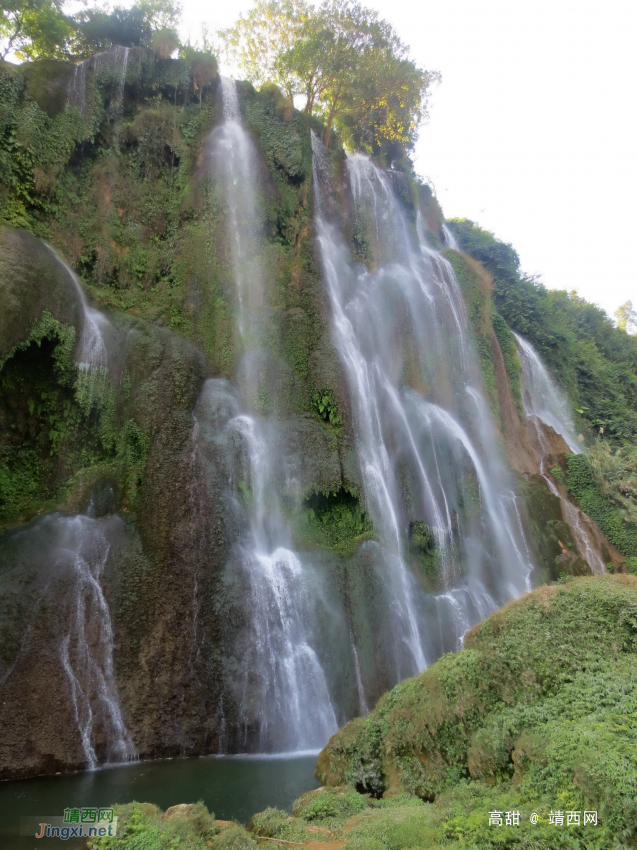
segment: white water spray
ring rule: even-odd
[[[121,713],[113,666],[113,634],[110,614],[100,581],[109,553],[109,545],[97,522],[85,516],[65,517],[53,515],[47,521],[56,524],[60,537],[58,560],[71,563],[75,574],[75,585],[69,623],[69,629],[60,646],[60,659],[68,680],[76,723],[89,769],[94,769],[98,763],[95,747],[95,730],[98,725],[103,729],[107,744],[106,762],[127,762],[135,757],[135,750]]]
[[[374,261],[374,273],[353,262],[348,247],[334,222],[339,213],[331,207],[331,181],[325,152],[317,136],[313,136],[316,227],[331,305],[333,338],[346,372],[353,409],[358,455],[366,502],[394,567],[389,574],[394,602],[394,624],[410,657],[412,674],[425,666],[424,647],[433,644],[457,648],[468,628],[508,599],[530,589],[531,563],[509,477],[497,453],[494,427],[480,391],[463,299],[450,264],[426,243],[422,221],[417,219],[415,233],[395,197],[389,176],[378,170],[368,158],[358,155],[348,158],[348,172],[354,197],[356,240]],[[408,564],[408,529],[414,520],[428,524],[435,538],[444,591],[434,598],[434,608],[417,588]]]
[[[542,427],[542,423],[551,427],[557,434],[561,435],[570,449],[575,454],[580,454],[582,450],[576,438],[568,401],[553,380],[532,345],[518,334],[514,334],[518,344],[523,376],[523,399],[526,418],[531,424],[536,437],[540,471],[551,493],[560,500],[564,518],[570,528],[580,553],[593,572],[600,574],[607,571],[586,528],[581,511],[560,493],[553,480],[546,472],[546,459],[550,452],[549,446]]]

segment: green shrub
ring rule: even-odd
[[[582,578],[542,588],[496,613],[468,633],[463,651],[442,658],[418,678],[404,681],[381,699],[370,716],[347,723],[332,739],[318,759],[317,779],[335,786],[371,765],[382,781],[382,791],[407,792],[438,802],[470,777],[469,789],[478,788],[477,782],[506,786],[502,793],[516,795],[519,809],[524,801],[548,809],[568,795],[571,809],[598,809],[604,827],[623,842],[637,838],[637,749],[631,744],[637,722],[637,580],[627,576]],[[456,841],[478,816],[461,811],[457,814],[470,821],[456,824]]]
[[[583,511],[596,521],[608,539],[627,557],[637,557],[637,524],[631,521],[624,511],[604,494],[594,477],[591,467],[585,455],[568,455],[567,489],[572,494]]]
[[[363,540],[371,536],[372,532],[371,522],[367,513],[357,494],[345,488],[341,488],[335,492],[316,492],[304,500],[301,513],[295,517],[294,524],[297,537],[303,542],[331,549],[341,555],[352,554]]]
[[[250,829],[257,836],[269,838],[277,838],[294,842],[302,842],[306,840],[308,835],[304,822],[290,817],[287,812],[273,808],[269,808],[253,816],[250,823]]]
[[[308,792],[295,801],[293,808],[293,812],[296,817],[308,822],[331,820],[343,822],[354,815],[366,810],[369,804],[368,800],[357,792],[351,787],[345,786],[341,787],[324,787]]]
[[[113,838],[106,837],[89,839],[88,845],[91,850],[179,850],[208,850],[211,843],[213,847],[235,848],[239,850],[256,846],[243,829],[232,827],[220,834],[213,815],[209,813],[202,802],[176,807],[163,814],[159,808],[153,805],[133,802],[129,804],[115,806],[115,814],[118,818],[118,835]],[[239,829],[244,839],[243,843],[232,835]],[[231,834],[225,843],[219,843],[226,832]]]
[[[564,474],[562,470],[559,466],[555,466],[550,469],[550,473],[556,481],[560,484],[565,484],[565,479]]]
[[[313,392],[312,397],[312,411],[323,421],[331,425],[335,428],[340,428],[342,425],[342,419],[338,412],[338,407],[334,392],[331,388],[325,388],[322,390]]]

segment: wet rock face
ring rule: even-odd
[[[79,295],[71,280],[44,243],[25,231],[3,228],[0,232],[0,297],[3,309],[0,313],[0,358],[6,357],[15,346],[27,338],[33,324],[47,311],[58,321],[75,329],[79,338],[83,317]]]
[[[113,664],[113,635],[107,600],[117,552],[130,545],[131,533],[117,515],[99,520],[53,513],[5,536],[0,543],[1,582],[0,619],[2,634],[0,722],[4,731],[0,745],[0,777],[9,778],[83,768],[96,762],[126,758],[133,750],[120,714],[115,670]]]

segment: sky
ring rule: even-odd
[[[431,181],[446,218],[468,217],[517,249],[523,271],[539,276],[547,288],[573,290],[611,314],[630,298],[637,306],[637,264],[630,258],[637,225],[637,2],[626,0],[362,0],[392,24],[420,67],[441,72],[443,82],[432,92],[429,121],[421,130],[415,153],[416,171]],[[196,40],[204,21],[213,31],[228,26],[252,6],[251,0],[238,0],[225,4],[184,0],[184,33]]]

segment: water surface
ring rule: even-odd
[[[190,803],[202,800],[218,819],[231,820],[247,823],[253,814],[270,806],[291,811],[292,802],[303,793],[319,786],[314,777],[316,754],[306,756],[284,757],[261,756],[224,758],[210,757],[142,762],[68,775],[38,778],[0,783],[0,849],[5,850],[33,850],[44,847],[81,847],[83,840],[71,839],[65,841],[55,838],[36,840],[27,836],[20,836],[20,818],[33,816],[62,817],[66,807],[108,806],[134,800],[153,803],[164,809],[180,803]]]

